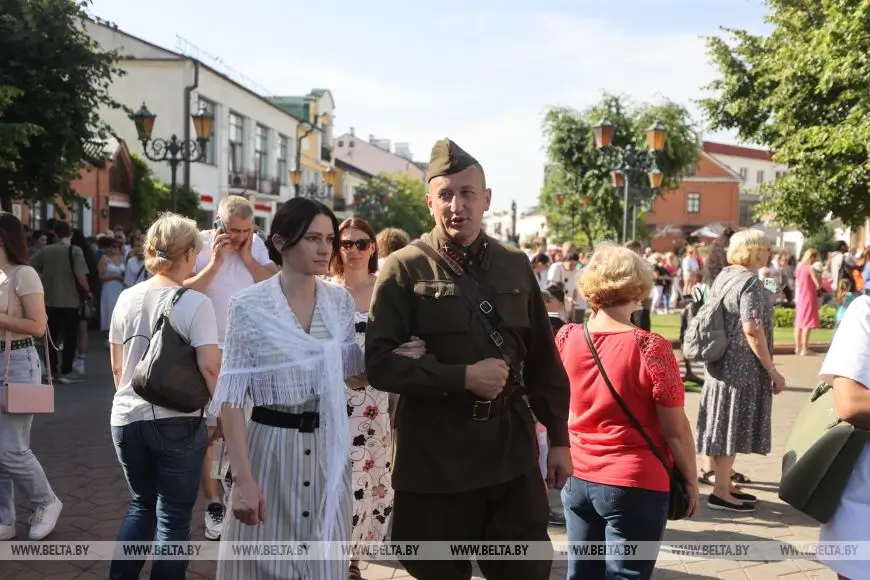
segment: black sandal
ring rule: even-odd
[[[738,484],[748,484],[752,483],[750,478],[743,474],[736,471],[732,473],[731,481]],[[710,477],[714,475],[714,471],[703,471],[698,479],[699,483],[714,486],[714,481]]]
[[[732,482],[740,484],[748,484],[752,483],[751,479],[743,474],[736,471],[732,473],[731,480]]]
[[[712,486],[715,483],[710,478],[714,473],[714,471],[702,471],[698,479],[699,483],[700,483]]]

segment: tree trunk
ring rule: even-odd
[[[13,209],[13,197],[12,193],[8,188],[0,186],[0,210],[5,212],[12,213]]]

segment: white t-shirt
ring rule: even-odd
[[[568,270],[562,261],[551,265],[547,275],[547,284],[562,284],[565,293],[566,301],[566,311],[573,308],[580,309],[585,309],[588,305],[577,289],[578,280],[582,269],[579,264],[572,270]],[[574,300],[574,307],[570,305],[569,300]]]
[[[212,302],[217,320],[218,344],[222,349],[224,343],[230,298],[236,293],[251,286],[256,282],[237,252],[227,252],[220,267],[213,277],[211,283],[205,293]],[[197,257],[195,273],[199,272],[207,266],[211,258],[212,244],[212,230],[201,231],[203,243],[203,248]],[[264,266],[272,263],[268,254],[268,250],[260,237],[252,234],[252,255],[255,261]]]
[[[835,335],[820,371],[820,379],[831,384],[835,376],[849,378],[870,389],[870,296],[860,296],[851,303]],[[820,542],[870,542],[870,526],[866,525],[870,517],[870,446],[866,446],[859,458],[843,493],[840,504],[832,519],[821,526]],[[819,561],[843,576],[856,579],[866,577],[866,562],[841,559],[828,560],[819,555]]]
[[[138,421],[186,416],[199,417],[199,412],[187,414],[156,406],[152,406],[137,395],[132,388],[131,381],[135,367],[147,349],[148,341],[143,338],[135,338],[123,343],[135,335],[150,337],[156,317],[155,313],[162,312],[178,288],[152,288],[155,280],[151,279],[124,290],[120,295],[113,311],[108,340],[113,344],[124,344],[123,368],[120,386],[114,395],[110,422],[111,426],[122,426]],[[215,313],[207,296],[194,290],[187,290],[174,307],[169,318],[173,328],[195,348],[217,344],[217,331]],[[150,292],[160,293],[158,307],[154,313],[143,311],[145,295]]]

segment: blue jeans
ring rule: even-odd
[[[117,536],[118,542],[189,541],[193,508],[197,499],[208,437],[205,420],[200,418],[177,417],[173,418],[135,422],[124,426],[111,428],[114,445],[131,493],[132,499]],[[153,561],[151,578],[155,580],[184,580],[189,561],[180,559],[168,559]],[[137,580],[145,560],[113,560],[110,569],[110,580]]]
[[[636,488],[614,486],[589,482],[572,476],[563,488],[561,494],[566,520],[567,533],[569,542],[660,542],[666,525],[669,502],[669,493]],[[632,579],[645,580],[651,578],[656,561],[624,559],[608,555],[606,559],[570,559],[568,567],[568,580],[594,580],[598,579],[617,580]]]

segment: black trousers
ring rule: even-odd
[[[398,542],[463,542],[548,542],[548,503],[546,486],[538,469],[503,484],[463,493],[432,494],[395,491],[391,540]],[[512,558],[507,560],[479,559],[478,564],[486,580],[548,580],[553,560],[523,560]],[[465,560],[421,561],[423,560],[401,560],[408,573],[418,580],[470,580],[472,572],[471,561]]]
[[[635,326],[649,332],[651,329],[651,311],[646,309],[634,311],[631,315],[631,323]]]
[[[76,354],[79,322],[80,318],[78,308],[69,308],[47,307],[48,326],[52,342],[56,345],[63,343],[63,353],[59,371],[60,375],[71,373]],[[49,362],[49,371],[54,375],[58,373],[58,351],[50,344],[48,356]]]

